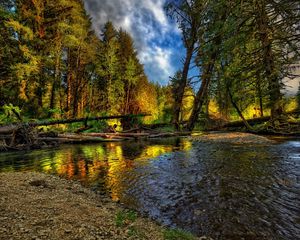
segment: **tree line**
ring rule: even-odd
[[[85,11],[83,1],[77,0],[56,1],[44,0],[1,0],[0,5],[0,87],[1,105],[12,104],[21,108],[23,112],[33,118],[50,117],[79,117],[98,114],[135,114],[143,112],[150,112],[154,117],[158,115],[157,108],[157,85],[149,82],[145,74],[143,66],[139,61],[132,37],[124,30],[115,28],[112,22],[107,22],[101,29],[101,36],[97,35],[93,29],[91,19]]]
[[[250,104],[255,104],[260,116],[264,116],[268,110],[273,119],[278,118],[284,112],[283,79],[295,77],[293,71],[300,59],[300,4],[298,0],[171,0],[166,3],[166,11],[170,17],[176,21],[182,33],[182,39],[185,49],[185,56],[182,68],[172,77],[169,86],[163,86],[149,82],[140,61],[132,38],[129,33],[121,29],[116,29],[112,22],[108,22],[103,26],[93,26],[101,29],[101,35],[97,35],[93,29],[91,19],[85,10],[83,0],[0,0],[0,106],[11,104],[17,107],[30,118],[71,118],[102,114],[136,114],[145,112],[153,114],[149,121],[172,122],[179,130],[183,121],[187,129],[192,130],[203,111],[209,115],[210,102],[214,102],[220,117],[229,120],[234,110],[241,119],[245,120],[244,111]],[[191,68],[196,68],[200,74],[191,78]]]

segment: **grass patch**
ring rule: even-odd
[[[123,210],[118,212],[117,213],[115,219],[115,223],[117,227],[123,228],[126,229],[126,233],[128,237],[140,237],[141,239],[145,238],[143,236],[138,229],[134,226],[133,225],[134,223],[137,219],[137,214],[135,211],[129,210]]]
[[[194,240],[197,238],[190,233],[180,229],[168,229],[163,232],[163,236],[165,240]]]
[[[115,221],[117,227],[125,227],[135,222],[137,218],[137,213],[134,211],[131,210],[127,211],[120,211],[116,214]]]

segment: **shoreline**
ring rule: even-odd
[[[126,141],[135,141],[138,139],[148,140],[150,141],[154,139],[165,139],[177,137],[185,137],[193,141],[200,142],[212,142],[235,143],[239,144],[244,143],[260,143],[258,144],[267,143],[274,143],[277,141],[274,139],[293,139],[298,137],[293,136],[271,135],[267,135],[251,133],[246,132],[230,131],[213,131],[211,132],[197,132],[188,134],[176,134],[172,133],[168,134],[163,134],[163,136],[158,135],[153,138],[138,138],[126,139]],[[0,144],[0,153],[14,152],[23,151],[32,151],[42,149],[52,149],[61,146],[65,144],[89,144],[94,143],[117,142],[121,142],[125,139],[104,139],[105,141],[101,138],[96,137],[96,141],[88,139],[89,140],[75,139],[69,139],[60,143],[56,142],[52,142],[50,145],[44,144],[30,148],[26,146],[19,147],[19,148],[4,146]],[[81,135],[77,133],[76,138],[77,136],[81,137]],[[53,141],[53,139],[50,140]]]
[[[76,182],[63,179],[56,176],[32,172],[18,172],[16,173],[0,173],[0,239],[70,239],[163,239],[163,232],[167,229],[159,225],[149,219],[136,215],[133,219],[129,217],[132,212],[119,206],[106,196],[100,196]]]

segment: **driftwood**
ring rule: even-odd
[[[78,135],[59,134],[58,137],[42,137],[38,138],[39,141],[47,143],[53,143],[51,142],[62,143],[92,143],[107,142],[120,141],[120,139],[116,140],[117,139],[106,139],[98,137],[90,137],[86,136]]]
[[[147,116],[150,114],[138,114],[136,115],[126,115],[106,116],[85,118],[63,119],[48,121],[33,122],[23,123],[15,123],[8,125],[0,126],[0,150],[21,149],[27,149],[38,148],[48,143],[55,144],[55,142],[97,142],[122,140],[126,140],[126,136],[120,137],[119,138],[113,137],[99,138],[102,136],[74,136],[76,135],[68,136],[49,136],[48,133],[39,133],[35,127],[40,126],[46,126],[60,124],[65,124],[79,122],[84,122],[84,127],[77,130],[77,134],[78,133],[90,127],[87,124],[88,121],[97,120],[117,119],[121,119],[125,118],[128,119]]]
[[[174,137],[183,136],[187,136],[191,135],[191,132],[176,132],[172,133],[163,133],[153,134],[148,137],[150,138],[154,138],[169,137]]]
[[[86,133],[83,135],[92,136],[112,136],[129,137],[144,137],[149,136],[149,133]]]
[[[35,149],[40,147],[40,143],[37,139],[38,132],[33,128],[31,127],[25,127],[24,125],[18,124],[20,125],[6,126],[0,129],[0,150],[7,150],[22,149],[20,150],[27,149]]]
[[[21,127],[20,124],[15,124],[17,125],[11,125],[0,127],[0,134],[9,134],[14,133],[12,132],[20,128]]]
[[[100,137],[108,139],[115,139],[128,140],[132,140],[142,138],[147,138],[149,135],[149,133],[85,133],[82,135],[96,137]]]
[[[191,135],[191,132],[179,132],[161,133],[150,133],[152,132],[144,133],[125,133],[121,132],[123,133],[88,133],[83,135],[90,136],[94,136],[111,138],[115,137],[128,138],[136,138],[134,139],[143,138],[152,138],[167,137],[186,136]]]
[[[100,142],[111,142],[127,140],[131,140],[143,138],[153,138],[170,137],[183,136],[187,136],[191,134],[191,132],[176,132],[174,133],[161,133],[157,134],[157,133],[153,134],[149,133],[96,133],[74,134],[58,134],[57,136],[51,137],[46,137],[48,136],[38,138],[39,141],[45,143],[50,143],[54,142],[63,143],[77,143]]]

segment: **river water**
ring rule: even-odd
[[[65,178],[79,180],[82,184],[91,188],[99,194],[109,194],[112,199],[138,211],[165,225],[184,229],[200,236],[205,235],[217,239],[300,239],[300,140],[289,140],[261,145],[207,142],[195,142],[183,138],[175,139],[134,142],[106,143],[94,145],[65,145],[56,149],[40,150],[30,152],[0,153],[0,172],[19,171],[35,171],[58,175]]]

